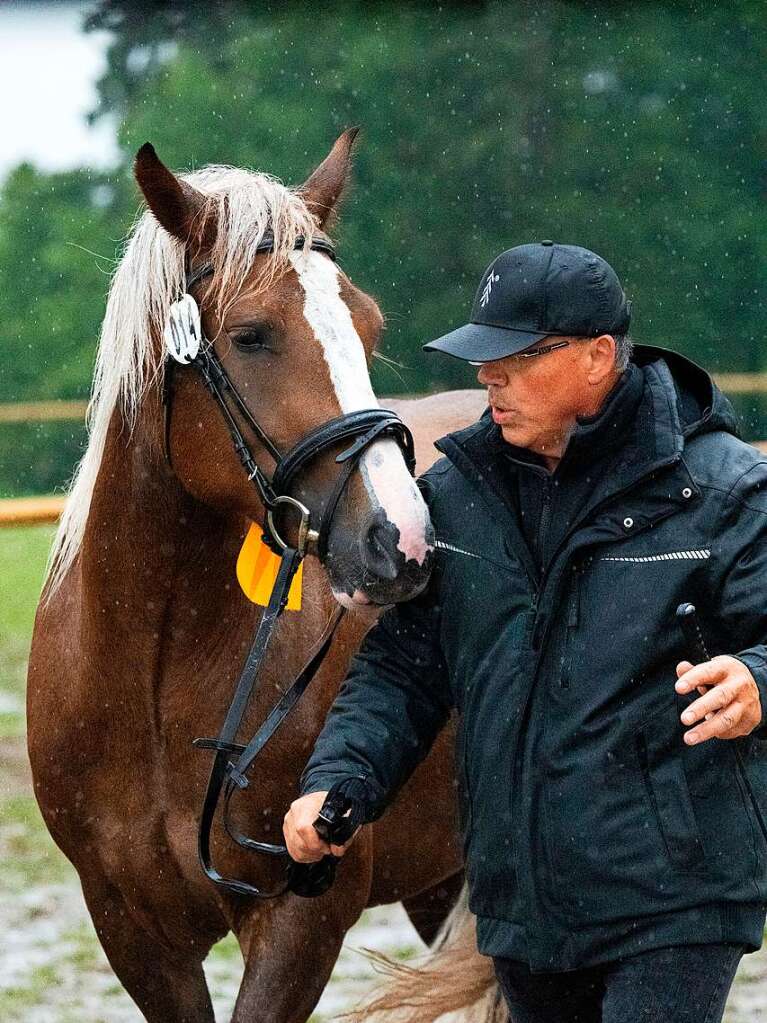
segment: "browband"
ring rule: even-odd
[[[187,292],[198,283],[205,278],[212,275],[214,271],[211,263],[204,263],[188,273],[186,279],[186,288]],[[312,239],[310,246],[311,251],[317,251],[327,255],[335,262],[336,254],[333,244],[327,236],[317,236]],[[256,248],[256,254],[274,252],[274,234],[267,230]],[[296,238],[293,249],[304,250],[306,243],[305,236],[301,235]]]

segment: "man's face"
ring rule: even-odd
[[[567,346],[528,359],[514,355],[482,364],[478,371],[478,381],[487,389],[494,422],[500,426],[503,437],[507,442],[543,455],[560,456],[579,415],[587,415],[595,411],[595,374],[601,382],[610,363],[604,363],[604,339],[582,339],[548,336],[529,348],[527,352],[565,341],[570,342]],[[610,337],[606,357],[614,362],[614,343]]]

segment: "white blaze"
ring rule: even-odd
[[[363,345],[354,325],[349,309],[341,297],[338,267],[326,256],[312,250],[292,252],[289,257],[305,293],[304,315],[321,347],[342,414],[380,406],[371,386]],[[419,491],[406,467],[397,443],[391,439],[384,439],[369,445],[360,460],[359,467],[363,481],[374,507],[380,506],[399,531],[398,547],[407,560],[414,559],[421,565],[429,549],[426,539],[427,509]]]

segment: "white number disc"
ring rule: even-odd
[[[199,309],[195,300],[191,295],[187,294],[171,305],[168,319],[164,332],[164,338],[167,351],[170,356],[179,363],[188,364],[194,360],[200,349],[202,330]]]

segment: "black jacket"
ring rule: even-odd
[[[748,737],[687,747],[679,714],[694,697],[675,694],[675,664],[689,656],[674,613],[685,600],[697,606],[710,653],[734,653],[752,670],[767,709],[767,457],[738,439],[732,408],[703,369],[674,352],[639,346],[634,360],[644,368],[643,392],[632,424],[574,522],[538,572],[508,501],[507,468],[491,438],[493,425],[486,413],[479,422],[436,443],[444,455],[423,477],[438,541],[439,561],[424,595],[387,611],[368,635],[334,703],[302,779],[302,792],[322,790],[351,773],[367,777],[380,813],[426,753],[454,707],[459,716],[456,768],[470,897],[481,952],[527,960],[534,971],[567,970],[670,944],[732,941],[760,947],[767,903],[767,720]]]

